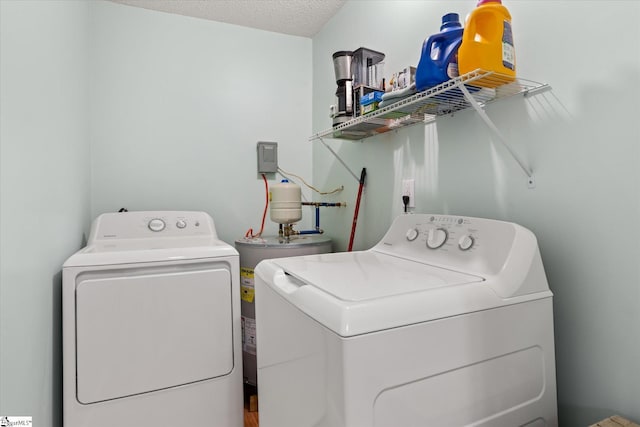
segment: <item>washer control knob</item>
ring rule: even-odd
[[[436,249],[442,246],[446,241],[448,237],[448,233],[447,233],[446,229],[440,228],[433,228],[429,230],[426,244],[428,248],[432,249]]]
[[[468,235],[464,235],[459,239],[458,244],[458,246],[460,250],[465,251],[469,249],[473,246],[474,242],[474,238],[472,236]]]
[[[176,223],[176,227],[179,229],[184,229],[187,225],[186,221],[182,220],[178,220]]]
[[[148,228],[152,231],[157,232],[159,232],[165,229],[166,225],[166,224],[163,220],[158,218],[155,218],[150,220],[148,224]]]
[[[413,241],[418,237],[419,233],[417,229],[416,228],[412,228],[408,230],[406,234],[406,239],[409,241]]]

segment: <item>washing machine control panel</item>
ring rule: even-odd
[[[472,249],[476,241],[477,230],[473,229],[463,230],[464,226],[470,224],[470,219],[461,217],[455,217],[433,216],[429,216],[428,227],[421,226],[422,224],[411,225],[406,234],[406,239],[411,242],[417,239],[423,233],[426,237],[426,247],[430,249],[438,249],[443,247],[450,239],[450,230],[453,235],[457,235],[457,247],[462,251],[466,251]]]
[[[107,213],[99,216],[92,226],[92,234],[89,240],[133,239],[144,238],[189,237],[198,237],[207,236],[217,238],[215,227],[212,218],[205,212],[179,211],[142,211],[136,212]]]
[[[398,216],[387,233],[374,249],[398,256],[430,263],[439,263],[445,265],[467,267],[471,263],[479,267],[494,271],[506,262],[509,252],[513,246],[518,231],[529,232],[516,224],[500,221],[452,215],[411,214]],[[533,244],[537,244],[534,237]]]

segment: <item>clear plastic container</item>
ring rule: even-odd
[[[353,52],[353,57],[352,72],[354,76],[353,83],[353,87],[355,88],[361,85],[378,88],[377,84],[379,80],[377,74],[378,70],[382,74],[385,70],[374,67],[385,59],[385,53],[383,53],[362,47]]]
[[[472,83],[486,87],[494,87],[515,79],[516,69],[515,51],[512,32],[511,16],[506,7],[502,5],[501,0],[479,0],[477,8],[473,10],[466,20],[462,42],[458,51],[458,63],[460,75],[479,69],[490,71],[500,74],[500,80],[489,79]]]

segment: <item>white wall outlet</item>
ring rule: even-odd
[[[404,179],[402,182],[402,196],[409,196],[409,201],[408,208],[415,208],[415,179]],[[400,202],[404,208],[401,197]]]

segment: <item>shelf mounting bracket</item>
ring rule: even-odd
[[[343,166],[354,178],[359,184],[360,182],[360,177],[357,176],[346,164],[330,146],[326,143],[322,137],[319,137],[320,142],[330,151]]]
[[[527,177],[527,184],[528,188],[535,188],[535,178],[532,172],[520,158],[511,148],[505,137],[489,117],[484,110],[473,97],[462,82],[458,86],[467,101],[476,111],[482,119],[485,124],[497,137],[500,142],[514,159]]]

